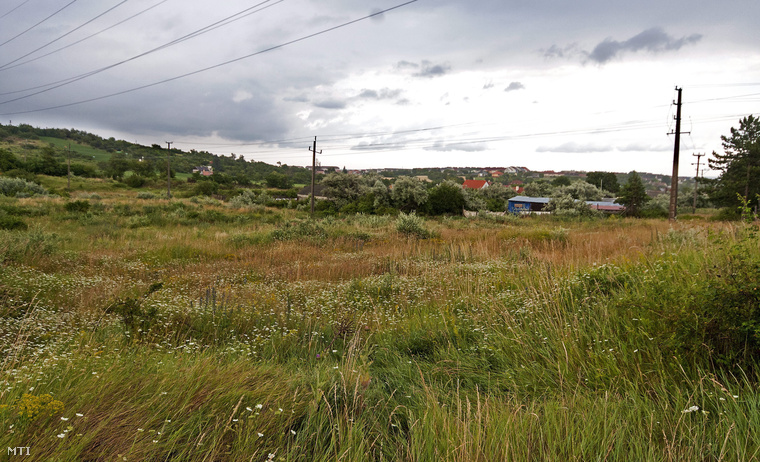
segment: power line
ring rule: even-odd
[[[0,15],[0,19],[2,19],[9,15],[24,5],[30,1],[31,0],[25,0],[20,4],[12,9],[1,16]]]
[[[162,0],[157,3],[129,17],[103,29],[72,43],[47,53],[20,63],[0,69],[0,72],[11,69],[36,61],[76,45],[127,22],[170,0]],[[5,95],[29,91],[48,86],[53,84],[47,84],[22,90],[18,90],[10,92],[0,93],[0,95]]]
[[[63,108],[105,99],[137,91],[170,82],[218,68],[278,49],[343,28],[356,23],[385,13],[419,1],[417,0],[410,0],[403,3],[332,27],[295,39],[246,55],[214,65],[152,83],[113,93],[70,103],[24,111],[9,112],[1,115],[11,115],[31,113]],[[4,104],[15,100],[0,103]]]
[[[52,14],[22,32],[0,44],[0,47],[8,43],[25,34],[38,26],[59,13],[65,9],[69,6],[78,0],[73,0]]]
[[[14,60],[0,66],[0,70],[7,67],[12,64],[56,42],[57,41],[62,39],[94,21],[127,2],[128,0],[122,0],[121,2],[75,28],[41,46]]]
[[[273,0],[264,0],[264,1],[217,22],[160,46],[127,59],[111,65],[73,77],[49,84],[38,86],[34,88],[50,87],[24,96],[1,102],[0,105],[21,100],[56,89],[74,82],[82,80],[89,77],[114,68],[123,64],[127,63],[182,42],[194,38],[221,26],[216,26],[224,21],[228,21],[225,25],[234,22],[228,20],[233,17],[272,1]],[[275,3],[252,12],[250,14],[261,11],[286,0],[280,0]]]

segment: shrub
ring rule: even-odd
[[[260,208],[260,206],[267,204],[271,199],[269,195],[265,192],[258,194],[253,190],[245,189],[238,195],[232,198],[229,202],[230,207],[237,208]]]
[[[147,180],[143,176],[133,174],[123,180],[125,184],[133,188],[137,188],[141,187],[145,185]]]
[[[76,213],[84,213],[90,210],[90,202],[83,200],[75,200],[68,202],[64,205],[64,209],[69,212]]]
[[[28,226],[24,221],[19,218],[11,216],[4,214],[0,214],[0,229],[9,230],[27,230]]]
[[[19,197],[19,193],[23,196],[26,193],[27,197],[35,195],[46,195],[49,193],[44,188],[37,184],[21,178],[0,177],[0,195]]]
[[[50,255],[54,252],[58,245],[58,235],[46,233],[37,228],[33,228],[25,232],[13,231],[0,231],[0,263],[12,261],[19,262],[34,258]]]
[[[142,191],[137,193],[137,199],[146,199],[144,200],[150,199],[154,199],[158,196],[150,192],[146,191]]]
[[[273,231],[270,236],[273,240],[279,241],[294,240],[304,240],[314,242],[323,242],[328,236],[326,230],[314,221],[309,220],[295,223],[287,223],[279,229]]]
[[[396,230],[407,237],[413,237],[421,239],[426,239],[431,237],[431,233],[424,228],[424,218],[417,216],[414,211],[408,214],[400,212],[396,221]]]

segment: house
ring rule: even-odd
[[[211,166],[199,166],[194,168],[193,167],[192,173],[198,173],[203,176],[209,176],[213,175],[213,167]]]
[[[524,190],[523,182],[520,180],[514,180],[509,183],[508,187],[513,190],[519,194],[522,194]]]
[[[543,211],[546,205],[550,202],[551,198],[545,197],[516,196],[508,200],[508,212],[513,214],[530,213],[549,213]],[[626,209],[622,205],[609,201],[584,201],[591,209],[601,211],[607,213],[621,213]]]
[[[508,206],[507,211],[512,214],[530,213],[543,212],[544,207],[548,204],[551,199],[546,197],[516,196],[508,200]]]
[[[609,213],[621,213],[625,211],[625,206],[616,203],[611,201],[586,201],[586,205],[587,203],[591,209],[597,210]]]
[[[461,187],[464,189],[482,189],[487,188],[491,184],[486,180],[465,180]]]

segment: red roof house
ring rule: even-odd
[[[465,180],[462,186],[463,189],[483,189],[491,185],[489,182],[485,180]]]

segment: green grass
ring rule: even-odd
[[[735,356],[729,364],[718,361],[735,325],[715,324],[707,308],[721,312],[752,297],[760,251],[754,229],[703,221],[670,227],[666,222],[627,220],[568,222],[543,218],[503,222],[486,219],[423,220],[421,224],[436,237],[410,240],[397,230],[395,217],[328,218],[313,223],[297,211],[236,210],[222,203],[126,197],[112,190],[79,211],[62,199],[2,199],[3,213],[24,218],[29,230],[1,230],[0,316],[0,446],[29,446],[34,460],[178,460],[182,461],[311,460],[475,460],[758,460],[760,456],[760,391],[756,357]],[[19,411],[26,395],[50,395],[64,408],[30,418]],[[727,273],[738,283],[720,285]]]
[[[49,137],[40,137],[40,141],[54,145],[58,150],[68,151],[70,145],[72,153],[73,152],[84,155],[96,162],[107,162],[111,157],[111,153],[93,147],[88,145],[84,145],[59,138]]]

